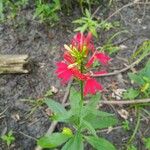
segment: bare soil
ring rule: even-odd
[[[63,44],[68,43],[73,35],[74,33],[72,32],[74,28],[71,22],[74,18],[79,18],[80,13],[77,7],[70,16],[63,15],[59,24],[51,28],[32,19],[33,12],[32,8],[27,8],[22,10],[16,19],[0,25],[0,54],[29,54],[31,61],[30,67],[31,71],[29,74],[14,74],[0,75],[0,112],[6,110],[0,117],[0,136],[11,130],[13,130],[16,139],[9,149],[14,150],[33,150],[37,144],[34,138],[38,138],[46,132],[51,123],[45,112],[46,106],[38,107],[27,119],[27,115],[33,110],[33,106],[29,100],[36,100],[43,97],[48,90],[53,86],[58,89],[58,93],[54,95],[54,98],[61,101],[64,94],[65,85],[61,85],[54,72],[55,72],[56,62],[62,60],[63,48]],[[129,32],[121,35],[113,41],[116,43],[127,46],[124,50],[120,50],[118,54],[114,56],[109,68],[109,71],[113,71],[117,69],[122,69],[126,62],[121,59],[127,60],[140,44],[144,41],[150,38],[150,5],[135,5],[125,8],[115,16],[110,19],[113,20],[118,20],[122,26],[115,31],[123,30],[123,29]],[[122,128],[118,128],[109,133],[105,132],[101,132],[101,135],[105,137],[113,143],[115,144],[118,150],[123,150],[123,146],[128,140],[132,132],[125,132]],[[126,71],[125,73],[118,75],[99,79],[108,90],[111,95],[111,89],[116,82],[116,88],[123,88],[125,89],[130,86],[130,82],[127,77]],[[139,150],[145,150],[141,138],[150,136],[150,120],[148,119],[141,121],[141,126],[136,136],[135,144]],[[120,124],[123,119],[115,112],[122,108],[126,109],[130,113],[129,120],[131,123],[133,130],[136,122],[136,113],[127,107],[120,107],[104,106],[102,108],[114,113],[120,119]],[[112,33],[116,33],[114,30],[109,32],[104,32],[100,31],[100,38],[94,42],[100,47]],[[112,14],[117,9],[128,3],[117,2],[117,5],[107,12],[107,16]],[[0,140],[0,150],[6,150],[8,149],[5,143]],[[102,12],[98,12],[96,16],[103,16]],[[122,43],[121,41],[127,38],[127,40]],[[138,67],[136,67],[137,71]]]

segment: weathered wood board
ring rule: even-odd
[[[29,56],[27,55],[0,55],[0,74],[16,73],[26,73],[30,72],[26,69],[25,68],[24,66],[28,63],[28,60]]]

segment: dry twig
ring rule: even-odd
[[[101,104],[111,105],[109,104],[114,105],[124,105],[135,104],[146,103],[150,103],[150,99],[149,98],[147,99],[143,99],[129,100],[110,100],[112,101],[106,100],[100,100],[100,101],[98,105],[99,106],[103,105]],[[66,107],[70,105],[70,103],[66,103],[65,106]],[[85,104],[89,102],[88,101],[84,101]]]
[[[150,99],[138,99],[134,100],[127,100],[117,101],[119,100],[115,101],[116,100],[112,101],[101,101],[100,104],[106,104],[119,105],[124,105],[135,104],[146,103],[150,103]]]
[[[5,108],[0,114],[1,117],[5,112],[6,112],[9,107],[9,106]]]
[[[137,60],[131,64],[125,68],[124,68],[120,70],[115,71],[107,74],[103,74],[99,75],[100,74],[94,74],[90,76],[94,77],[103,77],[116,75],[120,73],[122,73],[128,70],[133,67],[139,63],[139,60]]]
[[[19,133],[26,137],[36,141],[37,139],[29,135],[28,135],[21,131],[19,131]]]

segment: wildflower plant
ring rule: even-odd
[[[51,119],[66,124],[64,125],[68,127],[64,127],[60,132],[55,132],[49,135],[47,134],[43,137],[38,140],[38,144],[43,148],[54,148],[59,147],[63,150],[84,150],[84,143],[87,142],[93,147],[98,150],[115,150],[115,146],[105,139],[98,136],[96,130],[109,127],[115,125],[117,121],[112,114],[98,110],[97,106],[100,101],[100,97],[101,97],[100,93],[103,89],[103,87],[97,80],[92,77],[93,74],[104,74],[108,72],[102,70],[94,73],[91,69],[95,61],[99,61],[103,65],[107,65],[111,58],[104,53],[96,51],[94,44],[92,40],[92,34],[93,33],[89,32],[86,37],[83,33],[77,33],[73,38],[70,45],[64,45],[64,51],[63,60],[57,63],[56,74],[63,84],[67,83],[73,78],[80,83],[80,93],[72,87],[71,89],[69,98],[70,102],[70,106],[68,109],[63,106],[59,103],[51,99],[45,99],[45,102],[54,114],[51,115]],[[87,96],[87,94],[90,99],[85,105],[84,101]]]

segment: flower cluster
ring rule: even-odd
[[[95,60],[97,60],[103,65],[107,65],[110,60],[110,57],[105,54],[101,52],[97,52],[92,41],[92,35],[90,31],[85,37],[83,33],[77,33],[73,38],[70,45],[64,45],[65,50],[63,58],[64,58],[64,60],[60,62],[57,63],[57,68],[56,73],[59,79],[60,78],[62,82],[62,83],[66,83],[73,77],[74,77],[79,80],[83,81],[84,85],[84,95],[90,94],[94,94],[98,91],[100,91],[103,89],[101,84],[97,82],[94,78],[91,77],[91,73],[89,70],[90,66],[91,67]],[[96,74],[102,74],[107,73],[104,71],[98,71],[100,72],[96,72]],[[91,57],[88,56],[91,54]]]

